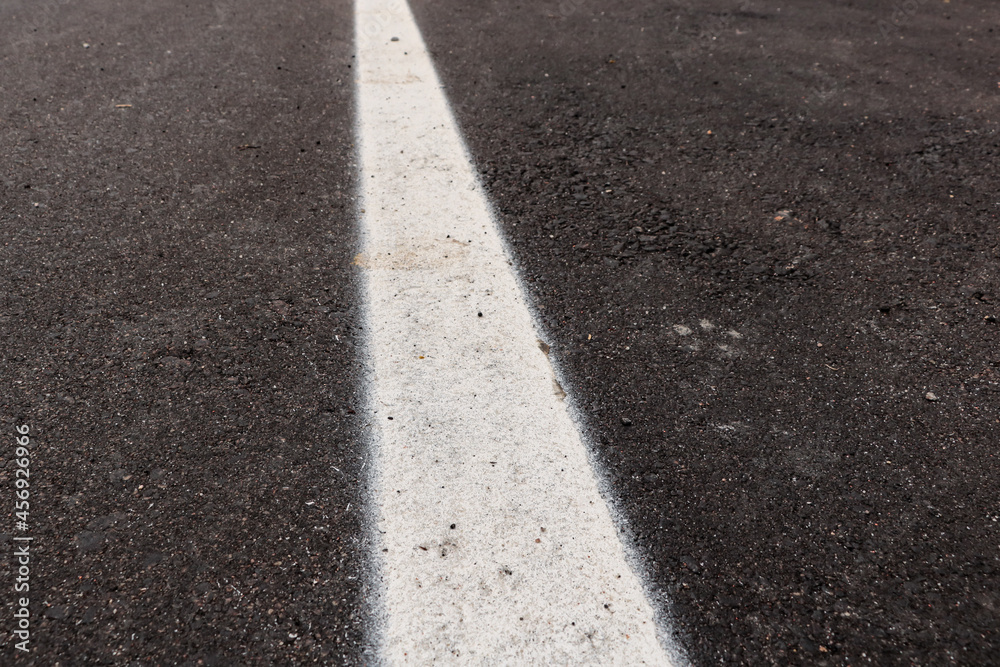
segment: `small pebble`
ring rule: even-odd
[[[933,402],[935,402],[939,400],[938,396],[932,392],[927,392],[925,395],[926,400]]]

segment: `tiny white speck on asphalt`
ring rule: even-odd
[[[390,665],[431,663],[676,665],[670,643],[660,635],[654,611],[628,561],[582,441],[533,320],[428,53],[407,4],[401,0],[356,0],[357,100],[364,247],[355,261],[365,275],[367,354],[372,374],[369,396],[377,470],[375,475],[380,557],[381,655]]]

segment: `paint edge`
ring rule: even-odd
[[[366,460],[365,473],[358,478],[364,486],[364,501],[363,520],[365,536],[363,540],[370,548],[363,568],[368,595],[363,626],[363,664],[376,665],[389,665],[384,652],[388,613],[385,601],[383,542],[379,528],[381,516],[378,494],[381,477],[379,462],[380,437],[375,418],[376,404],[374,359],[369,338],[372,330],[372,310],[369,298],[369,275],[362,265],[351,263],[357,277],[361,334],[358,338],[360,350],[356,356],[359,366],[361,404],[357,408],[362,419],[361,430],[362,449]],[[357,246],[355,256],[368,246],[370,236],[365,221],[366,202],[363,184],[363,143],[359,73],[360,53],[363,26],[359,22],[360,0],[353,0],[351,4],[352,38],[351,101],[353,144],[353,166],[350,186],[354,195],[353,211]]]

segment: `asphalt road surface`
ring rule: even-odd
[[[1000,665],[1000,328],[1000,197],[995,180],[1000,161],[1000,7],[986,0],[837,1],[833,0],[472,2],[413,0],[412,7],[550,349],[650,598],[693,665]],[[351,1],[130,3],[107,0],[2,0],[0,17],[0,490],[3,513],[4,664],[367,664],[378,656],[379,604],[368,406],[355,126],[354,11]],[[30,426],[30,512],[24,529],[15,524],[16,426]],[[30,535],[30,651],[16,650],[18,551]]]

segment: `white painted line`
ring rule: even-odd
[[[627,558],[550,364],[537,339],[535,326],[409,6],[399,0],[357,0],[358,77],[357,89],[365,250],[356,260],[365,269],[369,355],[373,376],[370,399],[376,441],[378,520],[381,544],[382,658],[389,663],[579,664],[670,665],[672,660],[659,642],[653,611]]]

